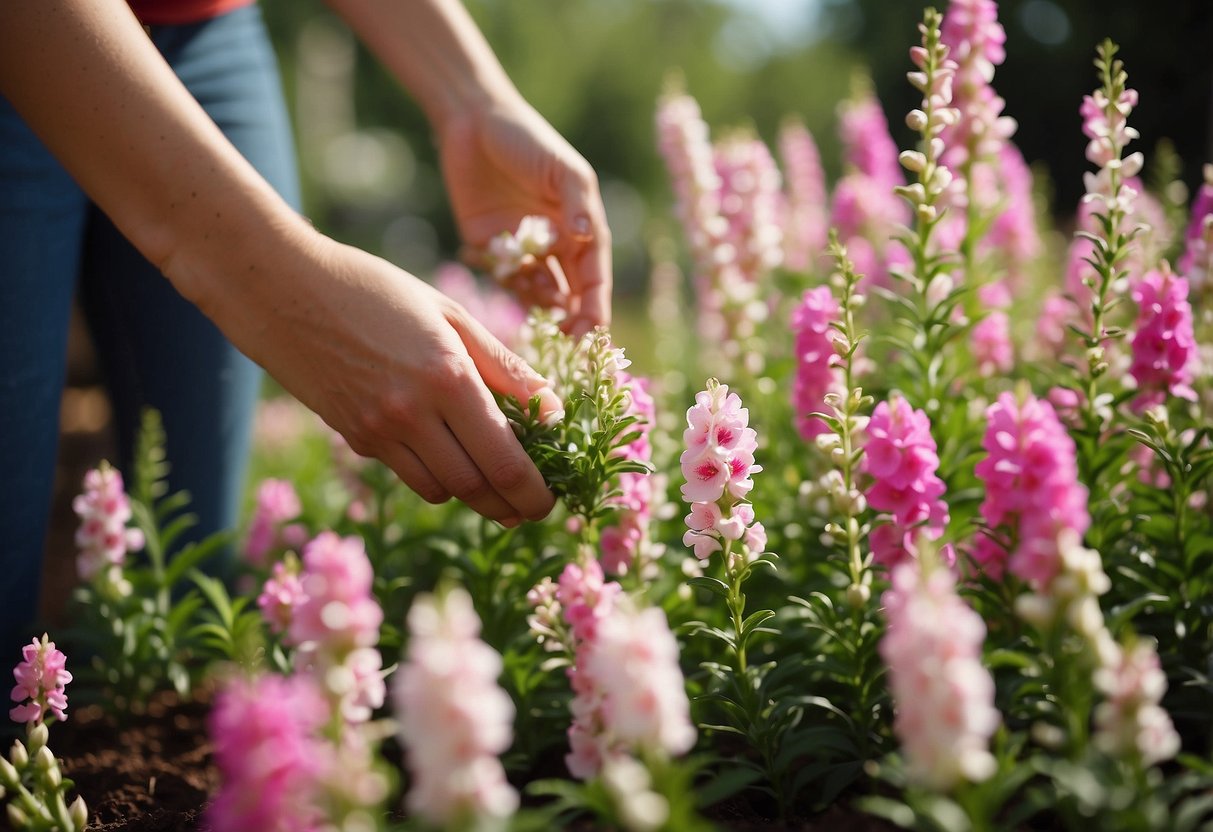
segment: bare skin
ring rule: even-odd
[[[0,5],[0,91],[136,247],[239,348],[345,437],[355,452],[380,459],[425,500],[438,503],[455,496],[483,515],[506,525],[546,516],[555,500],[492,400],[491,390],[525,399],[539,393],[547,410],[560,405],[542,377],[502,345],[460,307],[406,271],[320,234],[289,208],[226,140],[160,57],[122,0],[8,0]],[[530,212],[553,216],[561,235],[555,268],[567,273],[567,283],[530,281],[528,298],[566,307],[571,330],[582,331],[609,319],[610,275],[609,237],[595,178],[587,163],[518,95],[462,7],[453,0],[330,0],[421,102],[434,124],[457,221],[468,243],[480,245]]]

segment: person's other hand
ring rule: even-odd
[[[484,516],[508,526],[548,515],[555,499],[517,439],[489,390],[515,395],[522,402],[539,393],[545,414],[560,409],[561,403],[539,374],[506,348],[454,301],[383,260],[316,234],[274,265],[275,277],[262,281],[251,280],[224,300],[233,341],[267,369],[274,378],[340,433],[356,453],[381,460],[424,499],[437,504],[454,496]]]
[[[514,232],[524,215],[541,215],[551,219],[558,235],[552,254],[538,270],[506,283],[525,303],[566,309],[565,330],[577,335],[610,321],[612,272],[610,235],[595,173],[587,162],[531,107],[519,99],[465,112],[449,120],[438,132],[441,164],[455,218],[466,245],[482,250],[491,238],[504,231]]]

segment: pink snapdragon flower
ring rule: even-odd
[[[578,671],[589,677],[601,701],[601,714],[606,734],[631,750],[649,749],[673,755],[685,753],[694,745],[696,733],[689,716],[689,703],[679,662],[679,648],[661,608],[634,609],[629,604],[619,604],[602,622],[596,637],[582,656]]]
[[[898,158],[899,151],[890,133],[886,117],[878,99],[869,91],[841,103],[839,107],[839,133],[844,149],[845,160],[852,169],[890,191],[896,186],[904,184],[904,178]]]
[[[1139,759],[1145,767],[1173,758],[1180,751],[1181,741],[1167,712],[1160,704],[1167,689],[1167,678],[1161,667],[1154,644],[1146,640],[1139,640],[1131,646],[1117,650],[1117,660],[1096,670],[1094,683],[1106,699],[1096,707],[1093,743],[1105,753]]]
[[[83,480],[84,491],[74,499],[72,505],[81,522],[75,536],[75,541],[80,550],[77,562],[78,575],[85,580],[91,580],[100,573],[122,568],[125,563],[127,554],[143,548],[145,540],[142,530],[126,527],[132,516],[130,501],[124,489],[122,476],[119,471],[104,463],[101,467],[88,471]]]
[[[816,257],[826,248],[828,234],[828,198],[825,179],[817,146],[811,133],[800,121],[787,121],[781,128],[778,139],[779,150],[785,173],[786,203],[783,228],[785,265],[791,270],[806,271],[814,269]]]
[[[522,216],[516,232],[504,231],[491,239],[488,244],[487,255],[494,279],[503,281],[521,270],[533,266],[548,254],[556,240],[556,233],[549,218],[535,215]]]
[[[799,304],[792,313],[791,326],[793,332],[796,370],[792,388],[792,401],[798,432],[807,442],[830,429],[820,418],[809,416],[814,412],[829,412],[824,400],[827,393],[840,391],[842,381],[839,366],[841,359],[834,349],[836,332],[831,325],[840,319],[841,311],[838,303],[829,287],[821,286],[804,291]]]
[[[1185,235],[1185,247],[1177,265],[1178,271],[1188,279],[1198,294],[1208,289],[1213,283],[1213,165],[1206,165],[1204,169],[1204,181],[1199,190],[1192,206],[1189,223]]]
[[[223,777],[223,785],[206,811],[211,828],[232,832],[310,832],[323,828],[323,814],[317,802],[321,782],[330,775],[331,747],[319,738],[319,732],[330,716],[329,706],[313,680],[305,676],[283,677],[269,674],[253,680],[237,680],[222,689],[207,721],[216,763]]]
[[[691,504],[691,514],[687,516],[688,530],[684,535],[684,544],[693,548],[697,556],[702,559],[723,548],[725,543],[740,541],[746,550],[745,557],[752,560],[765,549],[767,540],[764,527],[754,519],[753,509],[744,501],[753,487],[752,475],[763,470],[753,459],[758,442],[756,432],[748,426],[748,410],[742,406],[741,398],[713,379],[708,382],[707,389],[696,394],[696,404],[687,411],[688,428],[684,432],[684,450],[679,460],[686,482],[681,488],[684,499]],[[733,550],[731,557],[739,555]]]
[[[13,673],[16,683],[9,698],[20,704],[10,710],[10,716],[15,722],[41,723],[49,716],[62,721],[66,720],[67,700],[65,690],[66,685],[72,681],[72,674],[66,670],[66,657],[49,639],[45,633],[40,640],[36,639],[22,649],[23,660],[14,668]]]
[[[406,806],[433,825],[445,826],[491,818],[508,818],[517,808],[518,798],[497,758],[511,744],[514,704],[496,681],[502,670],[502,657],[479,638],[480,621],[466,592],[454,589],[441,599],[423,595],[414,602],[407,619],[409,640],[404,663],[393,679],[394,702],[411,783]]]
[[[720,212],[727,225],[722,241],[735,252],[739,278],[750,286],[758,286],[765,283],[772,270],[783,263],[781,215],[780,210],[782,177],[768,147],[760,139],[738,135],[723,139],[714,146],[714,157],[720,184]],[[729,297],[735,287],[727,286],[718,287]],[[747,302],[753,292],[740,292]]]
[[[1005,310],[1011,306],[1011,293],[1006,283],[1000,280],[980,286],[977,293],[979,302],[984,308],[992,310],[973,327],[970,338],[974,358],[980,374],[985,377],[1010,372],[1014,362],[1014,348],[1011,338],[1009,317]]]
[[[340,537],[332,532],[323,532],[303,548],[302,590],[307,599],[295,608],[288,633],[294,645],[314,645],[315,649],[328,652],[339,652],[376,645],[383,614],[372,593],[373,570],[361,539],[356,537]]]
[[[281,561],[274,564],[271,576],[266,581],[261,592],[256,601],[264,619],[272,632],[279,635],[288,632],[296,611],[307,599],[297,561]]]
[[[603,568],[612,574],[623,574],[636,566],[643,568],[646,555],[645,549],[649,544],[649,526],[652,516],[654,496],[654,478],[651,472],[632,473],[626,472],[619,475],[620,495],[612,500],[612,504],[618,506],[616,523],[602,530],[600,537],[600,555]],[[649,392],[649,381],[620,370],[616,377],[617,387],[629,389],[629,400],[624,417],[635,416],[641,420],[632,427],[639,433],[636,439],[615,451],[616,456],[647,463],[652,463],[652,447],[648,437],[656,419],[654,399]]]
[[[936,444],[930,432],[930,421],[924,411],[914,409],[903,397],[896,396],[890,400],[877,404],[867,425],[862,470],[874,479],[865,494],[868,505],[889,515],[890,523],[875,528],[869,537],[875,562],[891,567],[916,555],[915,537],[920,533],[933,540],[941,538],[949,519],[948,508],[942,497],[946,488],[936,472],[939,465]]]
[[[1038,591],[1046,587],[1059,570],[1058,536],[1067,529],[1082,537],[1090,523],[1087,505],[1087,489],[1078,480],[1075,445],[1050,404],[1027,394],[1021,401],[1008,391],[986,410],[988,424],[982,443],[989,455],[976,465],[976,474],[986,487],[986,495],[979,511],[989,527],[1010,537],[1011,551],[989,536],[981,536],[973,555],[987,573],[998,578],[1005,567]]]
[[[266,479],[259,485],[256,497],[256,504],[251,521],[245,548],[246,557],[253,566],[266,566],[266,556],[274,549],[285,544],[284,528],[289,521],[299,516],[302,511],[302,505],[293,485],[287,481],[279,479]]]
[[[902,562],[893,568],[890,588],[882,597],[888,628],[878,647],[889,672],[889,682],[895,706],[894,731],[902,743],[907,759],[906,771],[912,778],[936,790],[947,790],[961,781],[979,782],[992,776],[998,767],[987,747],[1002,718],[994,705],[995,688],[992,677],[982,664],[982,646],[986,633],[984,622],[957,594],[954,575],[948,570],[936,568],[924,573],[918,562]]]
[[[1140,411],[1164,401],[1168,395],[1194,401],[1198,398],[1192,386],[1198,361],[1198,349],[1194,334],[1192,309],[1188,301],[1189,284],[1185,277],[1174,275],[1164,261],[1162,267],[1149,272],[1133,285],[1131,292],[1138,309],[1136,331],[1132,340],[1132,362],[1130,372],[1137,382],[1139,392],[1133,403],[1134,410]]]

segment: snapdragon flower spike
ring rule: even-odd
[[[841,391],[842,378],[840,370],[841,358],[835,349],[836,335],[833,325],[841,318],[841,308],[829,287],[821,286],[805,291],[791,318],[796,366],[792,389],[792,400],[798,434],[808,442],[831,430],[823,420],[809,414],[830,412],[824,398],[828,393]]]
[[[414,602],[407,619],[409,639],[404,662],[393,678],[394,705],[411,782],[406,802],[409,809],[432,824],[448,827],[510,817],[518,806],[518,795],[507,781],[498,757],[512,743],[513,702],[496,682],[502,670],[502,657],[479,638],[481,623],[466,592],[456,588],[440,598],[424,594]]]
[[[67,719],[66,713],[67,703],[65,688],[72,680],[72,674],[66,670],[66,656],[49,639],[45,633],[40,640],[36,639],[22,649],[23,660],[13,669],[16,684],[11,692],[11,699],[19,704],[10,710],[10,717],[17,722],[40,724],[50,716],[62,722]]]
[[[1203,170],[1204,179],[1192,206],[1190,219],[1185,235],[1185,248],[1177,264],[1178,271],[1187,278],[1199,295],[1213,286],[1213,165],[1206,165]]]
[[[1188,301],[1189,283],[1184,277],[1173,274],[1164,260],[1160,268],[1149,272],[1132,286],[1132,297],[1138,308],[1136,331],[1132,340],[1132,364],[1129,371],[1137,382],[1139,392],[1133,403],[1133,409],[1139,412],[1164,401],[1168,395],[1193,401],[1198,399],[1192,386],[1198,361],[1198,349],[1194,334],[1192,310]]]
[[[622,472],[619,476],[619,488],[622,493],[610,502],[618,507],[615,524],[602,530],[600,536],[600,555],[603,568],[613,574],[623,574],[635,569],[643,574],[650,554],[649,524],[652,518],[654,496],[654,478],[651,471],[638,472]],[[616,375],[618,387],[628,391],[628,404],[623,416],[639,418],[634,427],[638,435],[633,441],[614,450],[611,455],[642,462],[650,466],[652,462],[652,450],[649,434],[655,421],[655,401],[648,391],[649,381],[620,370]]]
[[[947,569],[926,569],[917,561],[899,563],[892,571],[891,588],[881,597],[889,628],[879,644],[879,652],[889,670],[889,682],[895,708],[894,729],[907,758],[907,775],[932,789],[948,790],[962,781],[979,782],[994,774],[998,765],[988,749],[990,739],[1002,720],[994,704],[995,685],[982,663],[982,645],[986,632],[984,621],[957,595],[954,575]]]
[[[375,648],[384,614],[372,592],[373,571],[361,539],[356,537],[340,537],[332,532],[323,532],[303,548],[303,570],[300,580],[302,600],[295,599],[286,631],[285,641],[296,648],[296,667],[313,673],[333,700],[336,708],[349,723],[363,722],[384,702],[386,691],[379,653]]]
[[[696,404],[687,411],[688,428],[684,432],[684,450],[679,460],[686,482],[681,488],[684,499],[691,503],[691,513],[687,518],[689,529],[684,535],[684,544],[693,548],[697,557],[705,559],[728,544],[740,541],[746,550],[745,560],[754,560],[766,546],[766,533],[761,523],[755,522],[752,508],[745,500],[753,485],[752,475],[763,470],[753,459],[758,442],[756,432],[748,426],[748,410],[742,406],[740,397],[712,378],[705,389],[696,395]]]
[[[785,205],[783,218],[784,262],[788,269],[807,272],[815,267],[814,259],[826,247],[828,234],[828,198],[824,173],[816,143],[810,131],[800,121],[787,121],[781,127],[778,138],[778,145],[785,176]]]
[[[1181,741],[1167,712],[1160,704],[1167,689],[1167,678],[1161,667],[1155,646],[1150,640],[1140,640],[1118,650],[1116,660],[1096,671],[1094,679],[1096,687],[1106,698],[1095,709],[1095,728],[1093,740],[1096,747],[1108,754],[1140,761],[1143,766],[1151,766],[1174,757],[1180,751]]]
[[[225,687],[219,694],[207,722],[223,784],[206,812],[211,828],[234,832],[309,832],[323,827],[323,813],[317,802],[322,781],[331,774],[332,748],[318,736],[330,716],[329,706],[314,680],[306,676],[265,675],[252,680],[236,680]]]
[[[1087,502],[1087,489],[1078,480],[1075,444],[1049,403],[1025,392],[1020,398],[1006,391],[986,410],[987,426],[982,445],[989,455],[977,464],[975,471],[987,491],[979,511],[990,529],[1010,545],[1010,549],[992,535],[980,537],[973,556],[988,575],[998,578],[1005,568],[1040,592],[1060,570],[1059,535],[1068,530],[1082,537],[1090,524]]]
[[[267,557],[271,551],[287,542],[284,536],[284,526],[302,512],[302,505],[293,485],[288,481],[277,479],[266,479],[258,487],[255,506],[245,546],[245,555],[253,566],[265,566]]]
[[[1004,281],[997,281],[980,287],[977,294],[982,307],[991,310],[970,331],[970,343],[974,360],[981,376],[986,377],[1009,372],[1014,364],[1014,350],[1010,333],[1010,318],[1004,310],[1011,305],[1010,293]]]
[[[839,134],[844,150],[845,160],[852,170],[872,180],[889,191],[905,182],[898,160],[898,149],[890,133],[887,120],[880,102],[868,89],[839,105]]]
[[[869,535],[874,562],[890,567],[917,556],[916,537],[921,534],[931,541],[942,536],[949,519],[948,508],[942,497],[946,489],[936,472],[939,465],[936,444],[931,434],[929,417],[923,411],[912,408],[906,399],[896,396],[889,401],[877,404],[867,425],[862,469],[874,479],[865,494],[868,506],[889,515],[889,523],[875,527]]]
[[[80,550],[77,562],[78,575],[85,580],[91,580],[101,573],[120,569],[125,564],[127,554],[142,549],[146,542],[142,530],[126,527],[132,516],[129,498],[125,492],[121,473],[103,462],[100,467],[87,472],[83,480],[84,491],[73,500],[73,509],[81,521],[74,539]]]

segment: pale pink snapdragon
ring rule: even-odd
[[[65,688],[72,680],[72,674],[66,670],[66,657],[44,633],[41,639],[34,639],[22,649],[23,660],[14,667],[13,673],[16,683],[9,696],[18,705],[10,710],[10,717],[17,722],[40,724],[50,717],[62,721],[66,720],[67,701]]]
[[[544,216],[528,215],[521,218],[517,230],[513,232],[503,231],[489,241],[486,254],[495,280],[502,281],[523,269],[534,266],[548,254],[556,241],[556,232],[550,220]]]
[[[612,499],[610,504],[617,506],[615,524],[602,530],[600,537],[600,556],[603,568],[613,574],[624,574],[633,569],[644,572],[651,555],[646,549],[651,548],[648,529],[652,518],[654,497],[654,475],[650,472],[625,472],[619,475],[620,495]],[[616,376],[618,388],[628,388],[628,402],[624,417],[636,417],[640,420],[631,428],[639,433],[633,441],[613,452],[617,456],[646,463],[652,463],[652,447],[648,437],[656,420],[654,397],[649,392],[649,381],[621,370]]]
[[[1087,489],[1078,480],[1075,444],[1049,403],[1027,393],[1020,399],[1006,391],[986,410],[987,426],[982,445],[989,455],[977,464],[975,472],[987,491],[979,511],[989,528],[1006,537],[1010,550],[992,536],[981,535],[973,555],[986,573],[998,578],[1005,568],[1040,592],[1060,570],[1059,537],[1063,531],[1071,531],[1081,538],[1090,524],[1087,502]]]
[[[904,178],[898,158],[900,153],[890,133],[888,123],[880,102],[869,90],[841,103],[839,107],[839,134],[847,164],[855,171],[869,178],[890,191],[896,186],[904,183]]]
[[[1193,401],[1198,398],[1191,385],[1194,379],[1198,362],[1198,349],[1194,334],[1192,309],[1188,301],[1189,285],[1185,277],[1174,275],[1164,261],[1160,268],[1149,272],[1132,285],[1131,295],[1138,308],[1136,330],[1132,339],[1132,361],[1130,372],[1137,382],[1139,392],[1133,403],[1133,409],[1139,412],[1149,407],[1164,402],[1168,395]]]
[[[440,597],[419,596],[408,613],[409,640],[404,661],[393,680],[394,705],[412,783],[406,800],[408,808],[432,824],[443,826],[509,817],[518,806],[518,795],[508,782],[498,757],[511,745],[514,703],[496,682],[502,670],[502,657],[479,638],[481,623],[466,592],[457,588]]]
[[[365,722],[372,710],[382,705],[386,692],[379,653],[375,648],[384,614],[372,592],[373,570],[361,539],[357,537],[340,537],[332,532],[323,532],[303,548],[303,572],[300,579],[303,598],[293,605],[284,641],[297,648],[295,659],[297,667],[310,672],[320,681],[342,715],[350,722]],[[368,664],[374,661],[374,672],[368,671]]]
[[[311,677],[266,675],[253,680],[236,680],[221,690],[208,719],[208,727],[223,784],[205,812],[211,827],[229,832],[311,832],[323,828],[324,815],[319,803],[321,784],[331,773],[332,747],[320,738],[320,731],[330,717],[329,705]]]
[[[924,411],[914,409],[901,395],[877,404],[865,431],[864,454],[861,470],[874,479],[865,493],[868,506],[889,515],[889,522],[873,529],[869,537],[874,561],[891,568],[905,560],[917,557],[916,537],[921,534],[931,541],[942,537],[949,519],[948,507],[942,498],[946,487],[936,473],[939,465],[936,443],[930,431],[930,421]]]
[[[1137,759],[1146,767],[1173,758],[1180,751],[1181,741],[1167,712],[1160,704],[1167,689],[1167,678],[1161,667],[1155,646],[1150,640],[1139,640],[1129,646],[1118,649],[1116,660],[1096,670],[1094,680],[1097,688],[1106,698],[1095,709],[1093,743],[1105,753]]]
[[[689,751],[695,742],[696,732],[691,722],[684,678],[679,665],[679,649],[663,611],[656,607],[636,609],[629,604],[617,604],[601,623],[595,639],[580,658],[579,671],[590,678],[601,701],[600,711],[606,734],[631,751],[648,750],[676,756]]]
[[[730,547],[730,560],[740,555],[732,549],[732,542],[741,542],[745,550],[744,559],[753,560],[765,549],[766,533],[761,523],[755,521],[753,510],[745,499],[753,487],[752,475],[762,470],[753,457],[757,447],[757,434],[748,424],[748,410],[742,406],[740,397],[712,378],[705,389],[696,395],[696,404],[687,410],[688,427],[684,432],[684,450],[679,460],[686,482],[681,489],[684,499],[691,504],[691,513],[687,516],[688,530],[684,535],[684,544],[693,548],[697,557],[704,560],[714,552]]]
[[[126,560],[127,554],[142,549],[146,539],[140,529],[127,527],[132,515],[129,498],[124,489],[123,480],[119,471],[104,463],[99,468],[88,471],[83,480],[84,491],[73,500],[72,507],[81,522],[74,539],[80,551],[77,561],[78,575],[85,580],[91,580],[99,574],[120,571]]]
[[[824,400],[827,393],[841,391],[842,378],[840,367],[842,359],[835,350],[836,332],[832,325],[840,319],[841,309],[830,287],[820,286],[805,291],[791,318],[796,364],[796,374],[793,380],[792,400],[796,426],[801,437],[809,442],[821,434],[829,432],[829,427],[823,420],[809,414],[830,412]]]
[[[800,121],[786,121],[781,128],[777,140],[785,174],[786,201],[783,226],[784,248],[784,263],[790,270],[807,271],[814,268],[816,258],[826,247],[828,235],[828,198],[825,177],[816,143],[810,131]]]
[[[297,540],[298,527],[287,533],[287,522],[296,518],[302,513],[302,504],[293,486],[289,481],[278,479],[265,479],[258,487],[254,511],[245,545],[245,553],[249,562],[255,566],[265,566],[267,557],[272,550],[286,544],[288,539]]]
[[[734,250],[740,278],[751,286],[761,286],[783,259],[781,216],[780,212],[782,176],[769,149],[763,141],[752,137],[737,135],[720,140],[714,147],[714,157],[720,184],[720,209],[727,226],[722,241]],[[734,287],[725,285],[719,288],[728,296]],[[745,292],[744,300],[749,301],[751,293]]]
[[[519,346],[519,336],[526,319],[526,311],[513,295],[495,285],[479,282],[469,269],[460,264],[447,262],[438,266],[433,277],[434,287],[461,305],[492,334],[504,344],[512,348]]]
[[[949,570],[936,568],[924,571],[920,563],[912,561],[899,564],[892,570],[891,587],[882,597],[888,628],[878,647],[889,672],[889,682],[895,707],[894,730],[907,756],[907,775],[933,789],[948,790],[962,781],[979,782],[992,776],[998,767],[988,745],[1002,718],[994,705],[995,686],[989,671],[982,665],[982,646],[986,633],[984,621],[957,595],[955,578]]]

